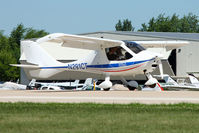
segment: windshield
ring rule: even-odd
[[[137,54],[138,53],[146,49],[144,48],[140,45],[134,42],[130,41],[124,41],[127,47],[133,51],[133,52]]]
[[[105,50],[108,60],[114,61],[118,61],[125,60],[132,58],[132,55],[126,51],[126,50],[119,46],[115,47],[106,48]]]

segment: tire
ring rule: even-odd
[[[111,89],[109,88],[107,88],[102,90],[106,91],[109,91]]]
[[[128,86],[128,89],[131,91],[133,91],[137,88],[129,86]]]

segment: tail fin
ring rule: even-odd
[[[92,85],[92,78],[87,78],[84,83],[84,86],[87,86]]]
[[[41,66],[54,66],[62,64],[62,63],[57,61],[47,53],[44,49],[39,46],[39,44],[33,41],[27,40],[21,42],[22,48],[25,55],[26,59],[28,63],[35,64]]]
[[[82,88],[79,88],[79,90],[86,90],[88,88],[86,87],[92,86],[92,78],[87,78],[84,83]]]
[[[79,80],[75,80],[74,83],[74,84],[78,85],[79,84]]]
[[[175,85],[177,85],[179,84],[168,75],[166,75],[162,78],[164,79],[166,83],[171,83]]]
[[[29,86],[35,86],[36,79],[32,79],[29,84]]]
[[[65,64],[57,61],[52,57],[42,48],[40,46],[37,42],[32,41],[28,40],[26,40],[21,42],[22,50],[23,51],[27,62],[32,64],[34,65],[18,64],[12,64],[10,65],[24,68],[29,68],[30,70],[28,71],[31,77],[34,78],[40,78],[45,79],[50,77],[60,72],[65,71],[62,69],[50,69],[52,70],[44,69],[39,69],[42,67],[46,67],[51,66],[49,67],[57,66],[61,66]]]
[[[178,85],[178,83],[169,76],[170,75],[164,74],[163,77],[164,81],[167,83],[175,85]],[[156,77],[162,77],[159,75],[152,75]]]
[[[189,78],[191,83],[194,84],[199,84],[199,82],[197,78],[192,74],[189,74]]]

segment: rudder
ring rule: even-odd
[[[24,40],[26,41],[21,41],[21,45],[27,61],[28,63],[35,64],[41,66],[53,66],[59,65],[63,64],[57,61],[52,57],[37,43],[33,41],[29,40]]]

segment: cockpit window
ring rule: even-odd
[[[128,41],[124,41],[127,47],[133,51],[133,52],[137,54],[138,53],[146,49],[144,48],[140,45],[134,42]]]
[[[132,58],[132,55],[129,53],[124,49],[121,47],[120,46],[116,47],[106,48],[105,51],[108,59],[112,61],[113,61],[116,60],[114,61],[126,60]]]

